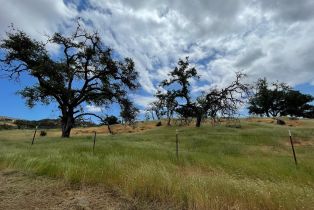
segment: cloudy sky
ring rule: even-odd
[[[235,71],[243,71],[248,74],[248,80],[253,81],[260,77],[266,77],[270,80],[277,80],[285,82],[305,92],[314,94],[314,4],[313,0],[204,0],[124,0],[67,0],[0,0],[0,35],[2,39],[11,23],[23,30],[36,39],[44,40],[46,35],[58,31],[64,33],[70,33],[77,17],[81,17],[90,29],[99,31],[105,43],[121,55],[133,58],[140,75],[141,89],[132,95],[139,108],[143,109],[146,104],[150,102],[159,82],[166,77],[169,70],[175,66],[178,59],[188,55],[201,76],[201,81],[193,83],[193,93],[196,94],[213,86],[222,86],[232,80]],[[56,117],[53,111],[48,113],[40,106],[32,110],[26,110],[22,100],[13,93],[23,85],[14,83],[4,80],[0,80],[0,97],[8,99],[6,103],[0,105],[0,115],[6,115],[31,118]],[[85,107],[94,111],[100,111],[95,107]],[[23,110],[23,112],[7,111],[9,106],[11,110]],[[58,49],[50,48],[51,53],[56,53]],[[55,106],[51,105],[48,109],[55,110]]]

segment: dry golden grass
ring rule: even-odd
[[[276,124],[276,119],[272,118],[248,118],[244,119],[244,121],[254,123],[263,123]],[[299,127],[303,125],[304,124],[302,120],[292,120],[288,118],[284,118],[284,120],[286,124],[287,125],[293,127]]]
[[[141,132],[144,131],[149,130],[156,127],[156,123],[154,122],[148,122],[144,123],[140,122],[133,126],[125,125],[118,124],[109,126],[114,134],[129,133]],[[107,126],[99,126],[99,127],[79,128],[75,128],[72,130],[72,134],[74,135],[78,135],[91,134],[95,132],[97,132],[97,134],[109,134],[109,131]]]
[[[122,125],[121,124],[111,125],[110,127],[113,133],[114,134],[133,133],[137,133],[147,131],[156,128],[156,122],[139,122],[134,125],[136,126]],[[85,127],[80,127],[72,129],[71,134],[71,136],[89,136],[94,135],[94,131],[95,132],[99,135],[109,135],[109,131],[107,126],[99,126],[95,127],[89,127],[83,128]],[[46,130],[47,132],[47,136],[50,137],[60,137],[61,135],[61,130],[59,129],[47,129],[49,130],[39,128],[39,130],[37,133],[36,137],[39,137],[40,130]]]

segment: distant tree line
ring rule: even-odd
[[[40,128],[50,129],[53,128],[61,128],[62,125],[60,119],[52,119],[32,120],[23,120],[19,119],[17,120],[13,120],[12,123],[16,126],[10,126],[5,124],[1,125],[4,129],[7,128],[7,129],[17,127],[15,128],[22,129],[33,129],[37,126]],[[119,124],[121,123],[116,116],[111,115],[103,118],[103,122],[102,120],[99,124],[97,124],[91,120],[86,120],[82,118],[77,120],[75,124],[75,127],[91,127],[101,125],[107,125],[110,132],[111,132],[110,125]]]
[[[264,79],[259,79],[256,83],[254,93],[250,99],[248,108],[250,114],[253,114],[262,116],[273,117],[284,116],[299,117],[314,118],[314,106],[310,104],[314,99],[313,95],[305,94],[301,93],[300,91],[294,90],[286,84],[277,82],[270,84],[267,82],[266,78],[262,78]]]
[[[36,126],[40,126],[42,128],[59,128],[61,127],[60,120],[56,119],[44,119],[42,120],[37,120],[39,121],[33,120],[15,120],[14,124],[16,125],[18,129],[23,129],[36,128]]]
[[[314,118],[314,106],[310,104],[314,99],[311,95],[305,94],[293,89],[285,83],[276,82],[269,85],[266,79],[259,79],[254,85],[246,84],[243,80],[247,75],[240,73],[236,73],[234,81],[222,88],[212,88],[193,98],[191,94],[191,80],[197,80],[200,78],[195,67],[190,67],[188,56],[184,59],[179,59],[178,64],[169,74],[169,78],[161,82],[159,86],[163,90],[158,90],[155,95],[156,100],[149,104],[146,110],[146,117],[158,120],[165,118],[167,119],[167,125],[171,125],[172,119],[181,120],[186,124],[190,123],[192,119],[196,119],[196,127],[200,127],[201,123],[204,118],[210,118],[214,126],[219,117],[223,117],[227,118],[234,117],[238,112],[239,108],[248,103],[248,109],[250,114],[271,117],[285,116]]]
[[[36,126],[39,126],[41,128],[61,128],[61,123],[60,119],[43,119],[41,120],[15,120],[14,123],[17,127],[19,129],[25,129],[36,128]],[[87,127],[96,126],[96,124],[91,121],[89,121],[81,119],[76,122],[76,126],[79,127]]]

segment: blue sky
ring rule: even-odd
[[[167,73],[174,67],[178,59],[189,56],[192,63],[197,69],[202,78],[200,81],[192,81],[193,96],[197,96],[199,92],[208,90],[212,87],[222,87],[229,83],[234,77],[234,71],[244,71],[248,76],[247,81],[252,82],[261,77],[265,77],[271,81],[282,81],[305,93],[314,94],[314,37],[310,35],[314,33],[314,1],[310,0],[297,1],[291,0],[237,0],[207,0],[185,1],[175,0],[169,1],[145,0],[71,0],[67,1],[59,0],[32,0],[24,1],[14,0],[10,1],[0,0],[0,38],[4,37],[10,23],[23,30],[35,39],[45,41],[47,35],[57,31],[66,34],[72,33],[77,17],[81,17],[90,31],[96,30],[101,34],[103,41],[122,57],[130,57],[135,61],[136,67],[140,74],[139,80],[142,88],[130,96],[141,110],[145,109],[148,103],[154,100],[152,96],[158,88],[158,83],[167,77]],[[0,115],[30,119],[55,118],[59,115],[56,104],[52,104],[47,107],[38,105],[31,109],[27,108],[23,100],[15,92],[25,85],[32,83],[31,79],[23,77],[20,84],[0,78],[0,97],[3,99],[0,104]],[[60,56],[58,46],[48,46],[49,51],[54,58]],[[119,114],[118,106],[113,106],[107,113]],[[99,107],[85,105],[85,110],[99,111]]]

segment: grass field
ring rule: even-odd
[[[100,183],[120,195],[139,200],[143,208],[177,209],[314,209],[314,121],[306,120],[299,121],[292,126],[281,126],[270,123],[266,120],[243,120],[240,128],[231,128],[224,126],[212,127],[206,124],[200,128],[188,127],[156,127],[136,133],[125,133],[114,135],[103,134],[97,135],[95,152],[92,151],[93,137],[91,133],[84,135],[79,135],[67,140],[56,137],[56,130],[48,130],[48,136],[36,138],[34,146],[30,146],[33,130],[18,130],[0,131],[0,168],[12,168],[40,175],[59,178],[72,182],[87,183],[92,185]],[[298,160],[298,169],[294,164],[287,129],[291,129],[295,142],[296,152]],[[175,147],[175,129],[179,129],[179,159],[176,158]]]

